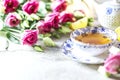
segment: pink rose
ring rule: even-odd
[[[46,33],[50,32],[52,27],[50,22],[39,21],[37,25],[37,28],[38,32],[43,34]]]
[[[61,14],[60,12],[59,21],[60,23],[71,22],[75,21],[74,20],[74,17],[72,13],[70,13],[62,12]]]
[[[37,0],[35,1],[36,0],[32,0],[27,2],[23,5],[22,10],[29,14],[36,13],[38,11],[39,3]]]
[[[51,5],[51,9],[56,12],[61,12],[65,10],[67,6],[67,4],[66,0],[58,0],[54,1]]]
[[[16,27],[20,22],[20,21],[15,14],[11,13],[9,13],[5,19],[5,23],[9,26],[12,27]]]
[[[25,45],[23,44],[28,45],[34,45],[37,41],[38,40],[37,31],[35,30],[25,30],[25,31],[22,36],[22,44]]]
[[[59,19],[59,13],[55,12],[53,13],[49,13],[51,14],[46,15],[45,20],[45,22],[50,22],[52,27],[54,28],[58,28],[59,26],[58,27]]]
[[[120,53],[118,54],[109,56],[106,60],[104,66],[107,72],[114,74],[118,73],[118,69],[120,69]]]
[[[8,13],[13,12],[18,8],[19,4],[18,0],[4,0],[3,4],[4,4],[5,9],[5,13]]]

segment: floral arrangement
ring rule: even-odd
[[[109,55],[105,61],[103,66],[100,66],[98,70],[99,70],[100,73],[105,75],[106,76],[110,78],[116,78],[120,79],[120,49],[116,47],[112,46],[109,51],[110,51]]]
[[[56,0],[52,1],[48,0],[1,0],[0,3],[1,10],[0,11],[0,25],[1,23],[0,29],[0,33],[1,35],[6,37],[8,40],[18,44],[29,45],[33,47],[34,47],[35,50],[39,51],[43,51],[43,49],[40,44],[36,44],[38,40],[39,40],[43,41],[46,46],[56,46],[55,42],[51,39],[55,38],[59,38],[64,34],[70,33],[72,30],[70,27],[72,23],[76,22],[76,21],[81,19],[81,18],[85,17],[85,15],[84,11],[80,10],[75,11],[75,13],[70,13],[66,11],[67,6],[69,5],[68,0]],[[88,24],[94,21],[90,18],[88,18],[88,22],[87,25],[90,25]],[[78,13],[82,13],[82,17],[80,14]],[[77,15],[76,13],[77,11]]]

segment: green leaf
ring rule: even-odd
[[[27,20],[32,21],[34,21],[33,17],[29,16],[27,16]]]
[[[31,18],[36,19],[34,20],[39,20],[41,18],[39,16],[35,14],[31,14],[31,16],[30,14]]]
[[[10,33],[7,33],[6,36],[8,39],[9,40],[12,42],[17,43],[15,44],[20,44],[20,42],[18,38],[16,38],[18,37]]]
[[[19,20],[22,20],[22,17],[20,16],[21,15],[16,12],[13,13],[16,15]]]
[[[21,33],[20,29],[19,29],[16,27],[11,27],[13,28],[6,26],[4,27],[3,27],[2,31],[11,32],[17,33]]]
[[[46,8],[48,11],[52,11],[51,8],[51,3],[46,3]]]
[[[93,22],[88,22],[87,26],[93,26]]]
[[[51,37],[51,34],[49,33],[47,33],[43,36],[46,37]]]
[[[92,18],[88,18],[88,24],[86,25],[91,26],[92,26],[94,21],[94,18],[90,17]]]
[[[39,34],[38,37],[39,39],[43,39],[44,37],[44,35],[43,34]]]
[[[49,33],[45,33],[47,34],[39,34],[38,37],[40,39],[42,39],[46,37],[51,37],[51,34]]]
[[[53,47],[57,45],[55,43],[50,37],[46,37],[42,39],[44,40],[43,41],[45,45],[49,47]]]
[[[41,1],[47,2],[51,2],[51,0],[43,0]]]
[[[25,27],[21,22],[20,27],[23,29],[25,29]]]
[[[63,24],[62,25],[66,27],[70,27],[71,26],[71,22],[67,22]]]
[[[19,10],[17,10],[19,15],[20,15],[22,19],[24,19],[24,15],[23,11]]]
[[[88,18],[88,22],[94,22],[94,18],[90,17],[92,18]]]
[[[105,72],[105,73],[107,77],[111,77],[113,75],[108,72]]]
[[[62,34],[70,33],[72,30],[68,27],[62,26],[59,30],[59,32],[64,33]]]
[[[59,38],[60,38],[60,34],[56,33],[58,32],[53,32],[52,35],[52,37]]]
[[[43,50],[41,46],[39,45],[35,45],[34,44],[33,49],[39,52],[42,52]]]
[[[25,26],[27,28],[31,27],[29,26],[29,22],[26,20],[22,23],[24,27]]]
[[[42,1],[40,3],[40,8],[39,6],[38,12],[43,16],[44,14],[44,17],[47,13],[46,7],[46,3]]]

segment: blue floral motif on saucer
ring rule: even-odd
[[[73,44],[71,40],[72,39],[70,39],[66,40],[63,44],[62,48],[62,52],[67,56],[71,58],[75,61],[88,64],[100,64],[104,63],[104,59],[102,58],[92,57],[88,56],[90,57],[86,56],[88,57],[82,57],[84,56],[79,57],[79,58],[73,54],[72,50],[74,49]]]

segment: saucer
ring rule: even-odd
[[[102,54],[98,56],[93,56],[95,57],[91,56],[84,56],[81,52],[81,56],[80,53],[78,57],[77,54],[78,53],[76,49],[75,49],[71,40],[72,39],[69,39],[67,40],[63,43],[62,50],[62,52],[69,57],[78,62],[89,64],[100,64],[104,63],[105,60],[108,55],[107,53],[102,53]]]

